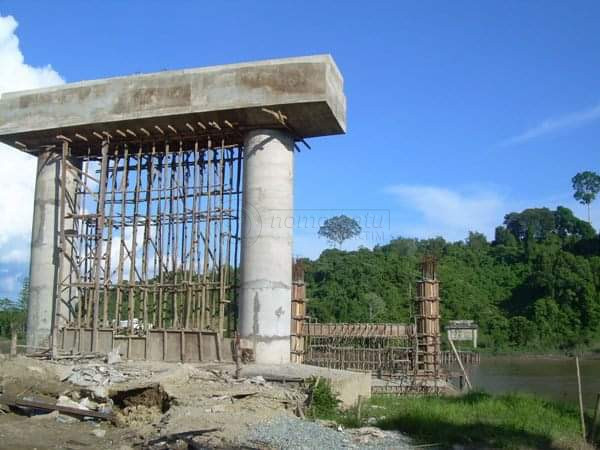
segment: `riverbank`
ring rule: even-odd
[[[375,396],[362,406],[360,421],[355,409],[329,417],[348,427],[355,427],[370,424],[385,430],[391,430],[403,433],[413,438],[418,445],[434,444],[433,448],[450,448],[456,445],[472,448],[518,448],[589,449],[594,448],[582,439],[578,412],[576,408],[562,403],[549,401],[532,395],[518,394],[494,395],[482,392],[473,392],[456,397],[438,397],[434,396],[414,397]]]

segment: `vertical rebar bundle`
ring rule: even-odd
[[[421,264],[421,279],[417,282],[416,297],[416,353],[416,376],[437,379],[440,366],[440,309],[439,282],[437,278],[437,263],[434,257],[424,257]]]
[[[291,327],[291,362],[296,363],[303,363],[305,351],[304,324],[308,318],[306,312],[306,292],[304,278],[304,268],[301,261],[294,261],[292,275],[292,290]]]

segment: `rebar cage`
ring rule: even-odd
[[[370,323],[348,324],[307,323],[304,328],[307,344],[304,362],[308,364],[331,368],[367,371],[383,376],[392,376],[413,371],[414,363],[413,357],[414,349],[414,331],[413,327],[401,324],[376,324]]]
[[[74,151],[66,140],[60,153],[59,246],[61,255],[57,279],[55,334],[59,326],[93,329],[97,338],[98,329],[111,330],[119,335],[140,336],[151,330],[171,329],[209,331],[227,336],[235,326],[237,269],[239,265],[242,159],[242,145],[227,145],[225,140],[198,136],[184,139],[114,142],[108,138],[84,151]]]

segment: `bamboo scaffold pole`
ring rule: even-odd
[[[65,142],[65,167],[72,171],[75,189],[75,195],[66,194],[61,200],[62,212],[65,262],[57,291],[72,300],[69,326],[78,330],[75,335],[88,348],[98,348],[100,333],[111,332],[114,337],[129,336],[145,337],[152,331],[179,330],[200,330],[214,332],[220,341],[235,325],[236,287],[239,253],[241,179],[243,148],[227,145],[224,135],[199,136],[192,141],[170,135],[160,139],[139,141],[132,139],[115,143],[110,135],[98,133],[99,142],[90,142],[87,152],[79,148],[73,158],[69,143]],[[92,338],[84,337],[83,332],[92,332]],[[185,333],[181,333],[181,343],[185,344]]]
[[[121,179],[120,190],[121,201],[120,206],[120,238],[119,257],[117,271],[117,282],[116,305],[116,328],[120,327],[121,310],[123,299],[123,292],[122,288],[124,276],[125,241],[125,222],[126,200],[127,202],[126,194],[128,183],[129,147],[125,145],[123,157],[123,171]]]
[[[96,352],[98,345],[99,308],[100,294],[101,289],[100,282],[102,266],[103,250],[103,235],[105,220],[104,211],[106,190],[107,178],[107,170],[109,146],[109,141],[105,140],[102,144],[102,151],[101,168],[99,188],[98,205],[96,223],[96,246],[94,280],[93,315],[92,352]]]

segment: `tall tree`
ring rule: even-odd
[[[474,250],[479,251],[486,248],[488,244],[486,236],[482,233],[478,232],[469,231],[469,234],[466,240],[466,243],[468,247]]]
[[[554,213],[547,208],[528,208],[519,213],[513,212],[505,215],[504,223],[509,231],[519,240],[524,241],[529,234],[533,239],[540,240],[545,239],[555,228],[555,220]]]
[[[362,228],[356,220],[345,215],[341,215],[332,217],[326,220],[320,228],[318,232],[319,235],[324,237],[333,243],[342,246],[343,242],[360,234]]]
[[[594,201],[596,196],[600,191],[600,175],[591,171],[585,171],[576,174],[572,179],[572,183],[574,191],[574,198],[582,204],[587,205],[588,215],[588,221],[591,225],[590,205]]]

